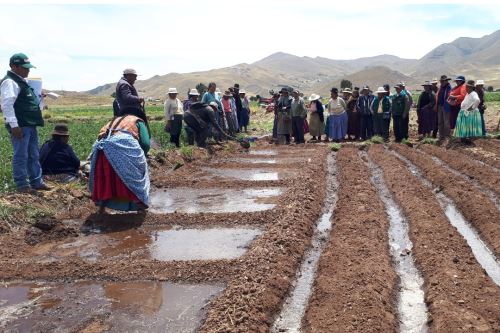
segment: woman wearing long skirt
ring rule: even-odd
[[[241,116],[242,123],[240,124],[239,125],[241,130],[242,130],[246,133],[248,132],[247,128],[249,124],[250,112],[250,107],[248,98],[244,95],[247,93],[243,89],[239,91],[239,95],[241,100],[242,107]]]
[[[419,141],[425,137],[430,137],[435,129],[435,119],[436,111],[435,113],[434,108],[436,101],[436,97],[431,88],[432,87],[431,82],[427,81],[422,85],[424,88],[424,90],[419,97],[417,105],[418,127]]]
[[[106,207],[116,210],[127,211],[143,211],[148,208],[150,183],[146,155],[150,147],[150,136],[146,121],[145,113],[141,118],[131,115],[125,115],[115,118],[102,128],[97,141],[93,146],[91,158],[91,170],[89,180],[89,188],[93,200],[99,208],[99,213],[103,214]]]
[[[340,142],[344,140],[347,133],[348,120],[348,116],[346,110],[346,104],[344,100],[338,96],[338,88],[331,88],[331,98],[328,103],[328,110],[329,114],[328,119],[328,135],[329,139],[335,142]]]
[[[458,115],[456,126],[454,132],[454,136],[460,138],[465,139],[477,137],[482,137],[482,127],[481,116],[478,107],[480,103],[479,97],[475,89],[475,82],[472,80],[468,80],[466,86],[467,94],[461,104],[461,109]]]
[[[312,137],[311,141],[321,141],[321,137],[324,133],[324,109],[322,104],[320,100],[320,96],[316,94],[312,94],[309,98],[310,102],[308,107],[309,119],[309,132]]]
[[[360,116],[359,112],[357,112],[356,108],[357,100],[359,96],[359,91],[355,90],[351,93],[350,89],[347,88],[343,91],[351,96],[349,98],[347,101],[346,106],[348,118],[348,126],[347,131],[348,139],[355,140],[359,137],[360,129]]]

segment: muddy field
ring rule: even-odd
[[[436,146],[370,145],[344,144],[337,153],[324,144],[279,147],[260,140],[249,152],[237,149],[216,149],[213,155],[197,152],[191,161],[175,171],[164,161],[151,161],[152,199],[150,210],[145,214],[109,214],[99,220],[86,192],[76,189],[57,190],[39,196],[10,194],[4,200],[45,205],[56,211],[55,218],[37,217],[32,225],[16,227],[13,220],[4,221],[0,242],[0,332],[399,332],[500,332],[500,204],[499,140],[476,140],[474,146],[458,146],[448,149]]]

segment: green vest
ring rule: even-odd
[[[17,119],[19,127],[36,126],[44,126],[44,121],[42,117],[42,113],[39,106],[39,99],[36,95],[32,87],[31,87],[21,78],[12,72],[8,71],[6,76],[2,80],[0,84],[6,79],[11,79],[18,84],[20,91],[18,96],[14,104],[15,115]]]

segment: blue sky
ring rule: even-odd
[[[191,0],[162,4],[151,1],[142,4],[24,5],[0,3],[0,21],[3,26],[15,26],[16,33],[5,33],[4,28],[0,36],[0,62],[7,70],[9,56],[16,52],[24,51],[38,68],[32,71],[32,77],[42,77],[46,89],[87,90],[102,84],[117,81],[123,68],[132,67],[142,74],[142,79],[171,72],[190,72],[253,62],[278,51],[290,53],[300,56],[319,56],[337,59],[350,59],[381,54],[391,54],[406,58],[419,58],[436,46],[462,36],[480,37],[500,29],[500,4],[488,4],[484,2],[464,2],[456,4],[393,4],[387,1],[338,3],[324,0],[292,1],[254,1],[244,2]]]

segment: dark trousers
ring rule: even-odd
[[[204,148],[208,145],[206,143],[209,133],[210,135],[210,127],[208,126],[202,127],[196,118],[192,115],[188,113],[184,116],[184,121],[190,128],[194,134],[194,138],[198,146]]]
[[[295,143],[305,143],[304,136],[304,118],[303,118],[299,116],[296,116],[292,117],[292,129],[295,136]]]
[[[275,115],[273,125],[273,138],[276,139],[278,138],[277,130],[278,124],[278,119],[277,115]]]
[[[402,120],[402,135],[404,139],[408,139],[409,135],[408,136],[409,130],[409,115],[405,117],[403,115]]]
[[[180,147],[180,136],[182,128],[182,124],[183,116],[181,115],[174,115],[174,120],[173,118],[170,133],[170,142],[175,144],[177,146],[175,147]]]
[[[371,138],[373,135],[373,118],[371,114],[367,115],[363,115],[361,116],[360,129],[360,136],[362,140],[366,140]]]
[[[403,136],[403,119],[402,115],[393,115],[393,129],[395,137],[396,142],[401,142],[404,137]]]
[[[389,134],[390,122],[390,118],[388,119],[382,119],[381,117],[380,122],[380,134],[386,142],[389,141]]]

